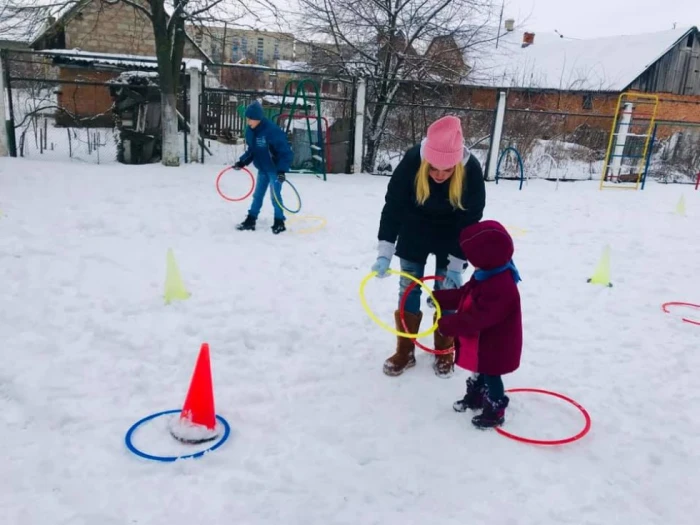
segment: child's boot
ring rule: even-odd
[[[398,336],[397,339],[397,345],[396,352],[384,362],[383,370],[386,375],[393,376],[397,376],[401,374],[408,368],[414,367],[416,363],[414,354],[415,344],[413,339],[406,338]],[[401,332],[410,333],[414,334],[418,333],[422,317],[422,312],[415,314],[409,312],[405,312],[406,329],[402,324],[399,311],[395,311],[395,317],[396,329]]]
[[[467,410],[479,410],[483,408],[486,389],[482,379],[481,381],[474,377],[469,377],[466,381],[466,393],[464,397],[453,404],[453,409],[458,412],[464,412]]]
[[[278,234],[282,232],[286,231],[285,223],[284,220],[280,219],[274,219],[274,221],[273,225],[271,229],[274,234]]]
[[[236,226],[236,230],[243,231],[249,230],[250,231],[254,231],[256,227],[256,218],[250,215],[247,215],[246,219],[241,223]]]
[[[452,376],[454,368],[454,349],[452,352],[445,354],[436,354],[433,364],[433,370],[438,377],[444,378],[448,378]],[[451,337],[447,337],[441,334],[437,329],[434,333],[434,346],[436,350],[446,350],[454,346],[454,339]],[[434,314],[433,319],[433,324],[435,322],[437,314]]]
[[[484,408],[482,413],[473,417],[472,422],[476,427],[482,429],[495,427],[503,424],[505,415],[505,410],[509,403],[509,398],[504,395],[500,400],[492,400],[487,394],[484,399]]]

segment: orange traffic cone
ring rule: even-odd
[[[215,439],[219,433],[216,427],[216,418],[210,362],[209,347],[208,343],[203,343],[197,360],[183,408],[179,417],[173,421],[170,427],[171,434],[177,439],[185,443],[197,444]]]

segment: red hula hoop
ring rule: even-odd
[[[589,413],[579,403],[568,397],[558,393],[546,390],[533,388],[516,388],[507,390],[506,393],[526,392],[533,393],[538,393],[552,396],[565,401],[577,408],[583,414],[585,421],[584,428],[574,436],[557,440],[540,440],[523,437],[508,432],[497,426],[496,431],[500,434],[513,440],[525,443],[539,445],[561,445],[573,442],[579,440],[587,434],[591,428],[591,419]]]
[[[662,305],[662,310],[666,313],[670,313],[667,307],[670,306],[683,306],[700,309],[700,305],[691,303],[683,302],[667,302]],[[682,321],[693,325],[700,326],[700,321],[697,321],[685,318],[682,318]]]
[[[408,332],[408,329],[405,318],[405,304],[410,293],[418,284],[412,281],[405,291],[401,299],[399,310],[401,322],[403,326],[404,331]],[[436,355],[444,355],[452,353],[454,350],[454,344],[451,348],[444,350],[438,350],[425,346],[416,339],[414,339],[415,345],[427,352]],[[444,280],[444,277],[440,276],[428,276],[421,279],[422,282],[433,280],[440,281]]]
[[[228,171],[235,168],[232,166],[228,166],[222,170],[218,175],[216,181],[216,189],[220,196],[226,200],[233,202],[239,202],[244,200],[252,194],[254,190],[255,186],[255,178],[251,172],[251,171],[244,167],[240,169],[245,172],[250,176],[251,182],[251,188],[243,197],[239,198],[232,198],[225,195],[221,190],[219,184],[220,184],[220,180],[223,174]]]

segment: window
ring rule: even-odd
[[[587,94],[583,96],[582,105],[583,109],[588,110],[592,110],[593,108],[593,98],[592,94]]]
[[[274,43],[274,47],[273,58],[275,60],[279,60],[280,58],[279,44],[279,40],[276,39]]]
[[[239,39],[237,38],[233,38],[232,43],[232,61],[236,62],[237,61],[241,58],[240,51],[240,46]]]
[[[241,54],[243,58],[247,57],[248,53],[248,47],[247,38],[242,36],[241,41]]]
[[[256,56],[258,65],[259,64],[263,64],[264,60],[264,38],[260,37],[257,40],[257,51]]]

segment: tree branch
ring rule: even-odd
[[[152,12],[147,9],[141,5],[131,0],[100,0],[103,2],[110,5],[115,5],[119,3],[123,3],[130,6],[144,14],[148,19],[152,21],[153,17]]]

